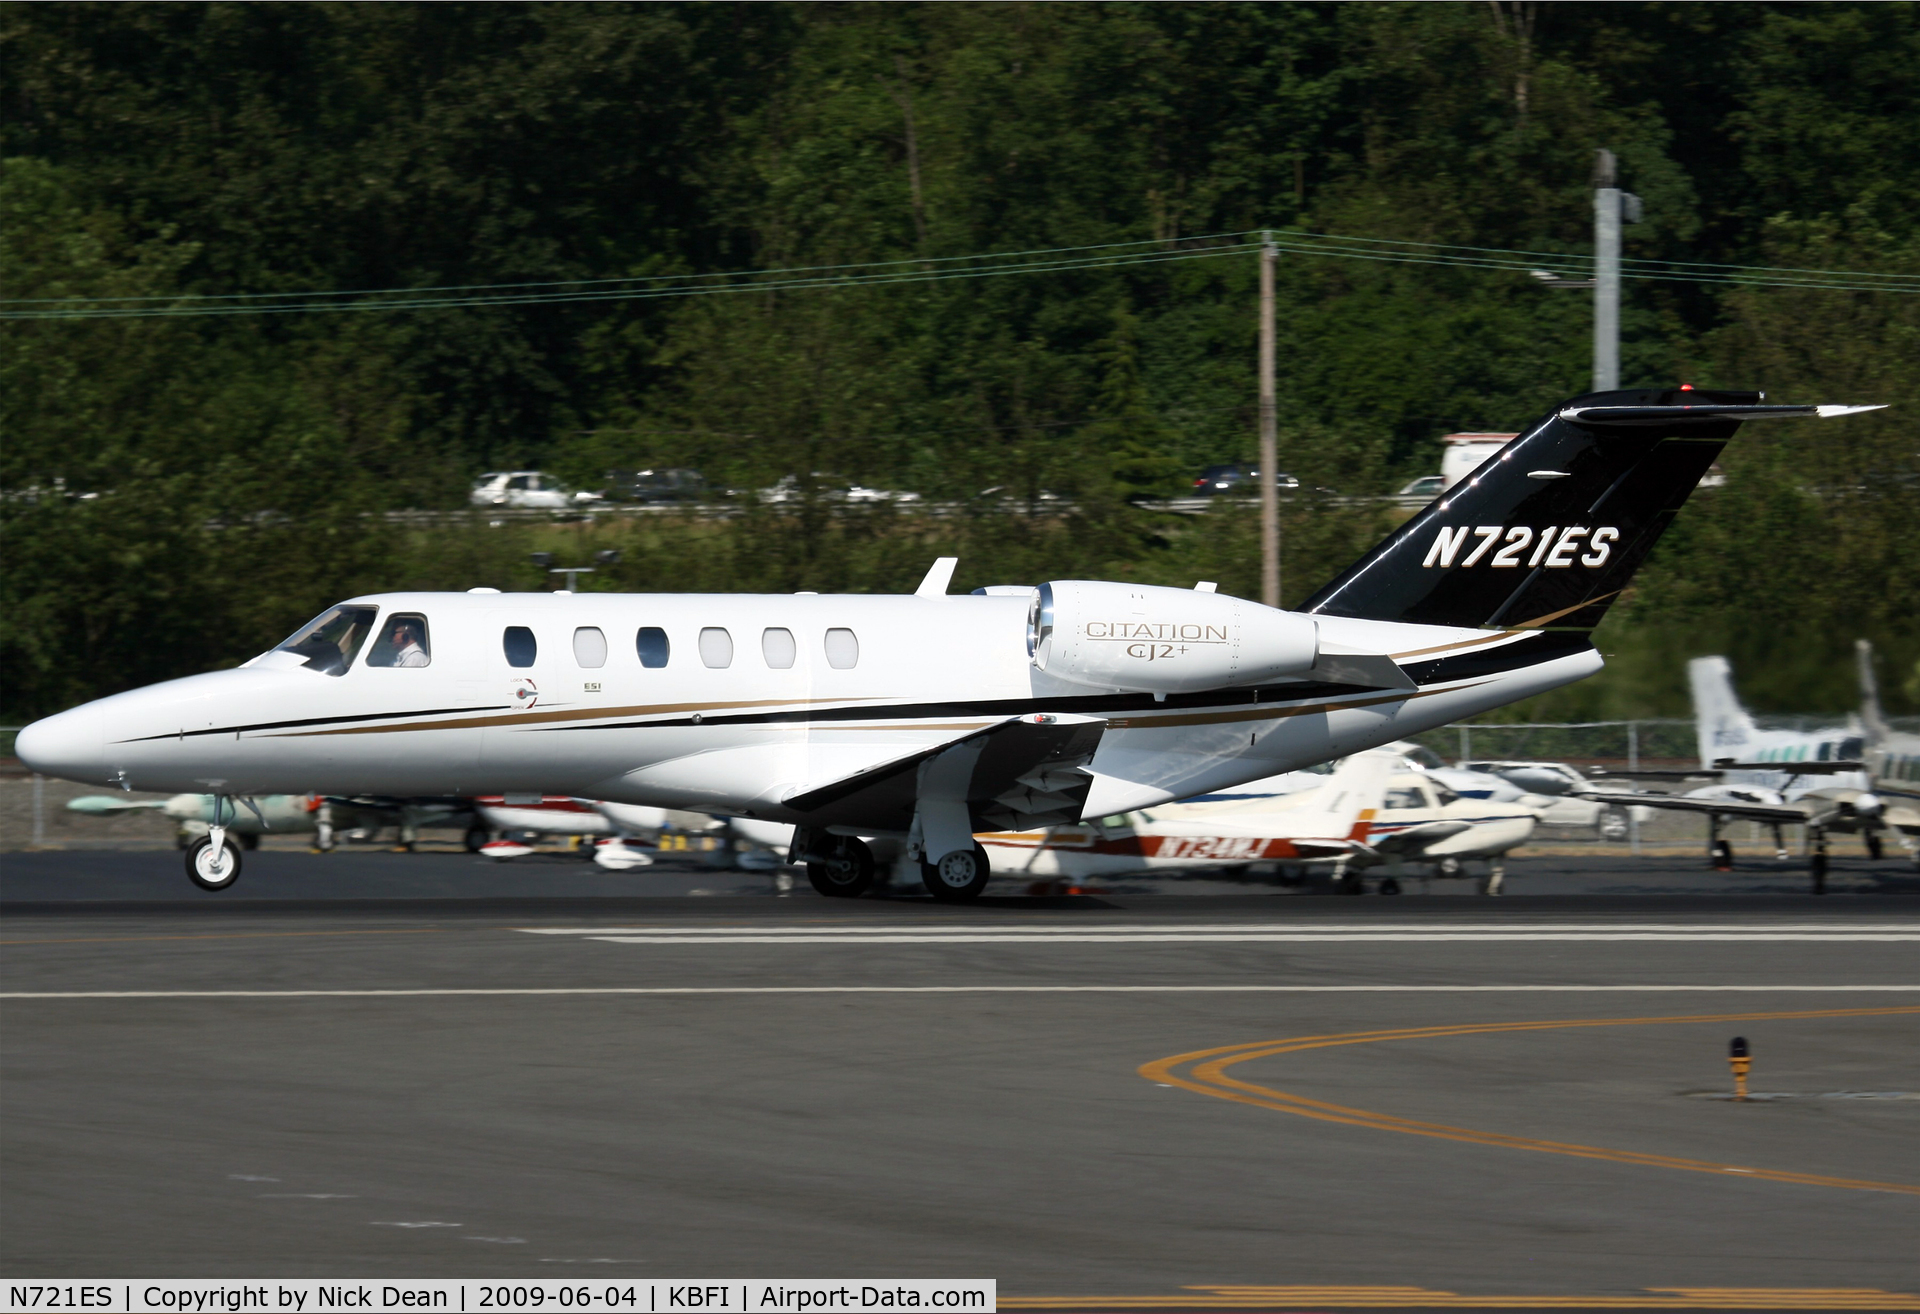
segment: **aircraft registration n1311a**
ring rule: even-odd
[[[388,593],[346,600],[245,665],[113,695],[27,726],[15,750],[37,772],[129,789],[210,792],[236,806],[270,793],[540,796],[548,792],[795,824],[794,852],[822,893],[858,895],[873,882],[872,836],[903,842],[937,898],[977,896],[990,872],[974,832],[1019,830],[1115,814],[1338,758],[1567,684],[1603,666],[1588,636],[1743,420],[1837,415],[1876,407],[1764,405],[1762,393],[1680,389],[1592,393],[1555,408],[1294,612],[1212,592],[1091,580],[995,587],[947,596],[954,560],[941,559],[914,595]],[[240,859],[219,825],[188,853],[188,874],[206,889],[231,885]]]

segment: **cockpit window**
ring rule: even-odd
[[[1384,802],[1385,809],[1415,809],[1427,806],[1427,802],[1419,789],[1407,787],[1387,790]]]
[[[366,665],[372,667],[420,668],[430,665],[430,647],[427,620],[422,614],[392,614],[381,624],[379,634],[369,650]]]
[[[372,630],[377,608],[364,606],[339,606],[331,609],[302,628],[280,645],[278,650],[294,652],[305,658],[304,666],[336,677],[344,674]]]

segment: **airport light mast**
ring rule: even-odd
[[[1592,391],[1610,391],[1619,388],[1619,320],[1621,289],[1621,230],[1624,223],[1639,223],[1642,218],[1642,199],[1617,187],[1617,159],[1610,150],[1598,149],[1593,173],[1594,237],[1594,278],[1573,280],[1547,270],[1529,271],[1544,287],[1555,290],[1594,290],[1593,365]]]

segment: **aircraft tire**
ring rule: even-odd
[[[259,842],[259,836],[254,834],[243,834],[239,836],[240,847],[245,851],[252,851],[257,850]]]
[[[1395,877],[1386,877],[1379,882],[1377,893],[1384,896],[1396,896],[1402,893],[1400,884]]]
[[[977,898],[985,888],[991,875],[990,859],[984,848],[976,843],[971,850],[958,850],[945,856],[939,864],[921,863],[923,882],[927,890],[935,899],[945,901],[964,901]]]
[[[466,851],[477,854],[485,844],[489,842],[492,833],[483,827],[475,826],[468,829],[463,836],[463,845]]]
[[[816,892],[826,897],[855,898],[866,894],[874,887],[875,865],[871,850],[864,842],[854,837],[837,837],[829,861],[805,863],[809,880]]]
[[[213,854],[211,838],[203,835],[186,849],[185,865],[188,876],[198,888],[212,892],[224,891],[237,880],[241,870],[241,849],[229,838],[224,845],[227,861],[223,866],[217,863],[218,855]]]

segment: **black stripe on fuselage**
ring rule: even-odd
[[[433,716],[513,710],[509,704],[489,707],[468,707],[414,710],[311,718],[223,727],[189,731],[183,730],[141,737],[119,742],[126,743],[283,729]]]

